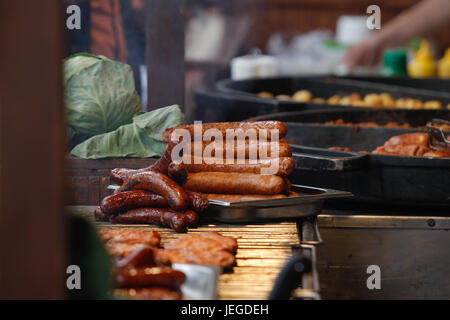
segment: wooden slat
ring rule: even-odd
[[[88,169],[94,172],[103,169],[111,169],[119,167],[130,168],[141,168],[146,167],[152,164],[157,161],[157,158],[128,158],[124,159],[120,158],[96,159],[83,159],[71,157],[67,157],[67,162],[66,169],[69,171],[78,171],[84,169]]]
[[[114,168],[126,168],[135,169],[147,167],[157,161],[157,158],[117,159],[100,159],[96,160],[88,159],[80,159],[72,157],[67,157],[65,172],[67,177],[67,183],[72,191],[67,194],[67,199],[66,204],[71,205],[93,205],[98,204],[101,199],[110,194],[110,190],[106,188],[110,183],[110,171]]]
[[[205,224],[189,230],[189,234],[207,231],[216,231],[226,236],[234,237],[238,240],[237,264],[230,273],[225,273],[220,276],[218,287],[219,298],[227,300],[242,299],[267,299],[276,278],[286,260],[290,257],[291,247],[300,243],[295,222],[281,222],[277,223],[249,225],[239,224],[228,225],[222,224]],[[178,234],[167,228],[145,225],[113,225],[103,222],[96,222],[93,218],[93,212],[96,206],[73,206],[69,208],[71,212],[81,215],[96,223],[100,227],[134,228],[142,230],[156,230],[161,234],[162,244],[184,235]]]

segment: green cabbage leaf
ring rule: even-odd
[[[124,125],[113,131],[95,136],[74,147],[71,152],[71,156],[88,159],[115,158],[127,157],[142,158],[153,157],[162,155],[166,144],[162,139],[162,135],[165,129],[175,126],[181,125],[185,123],[184,116],[178,105],[173,105],[166,107],[157,109],[134,117],[132,124]]]
[[[74,145],[91,137],[115,130],[121,126],[132,122],[132,118],[143,111],[139,96],[135,89],[132,69],[129,65],[116,61],[111,60],[103,56],[98,56],[82,53],[71,56],[65,60],[63,69],[64,93],[68,130],[72,139],[71,144]]]

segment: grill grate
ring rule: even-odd
[[[218,287],[219,299],[232,300],[238,299],[240,300],[267,299],[277,276],[285,262],[291,255],[292,251],[291,247],[300,243],[295,222],[275,222],[266,224],[232,224],[228,225],[220,224],[206,224],[194,229],[190,229],[188,233],[195,233],[207,231],[216,231],[226,236],[233,236],[238,240],[237,264],[231,272],[225,273],[220,276]],[[182,236],[184,234],[178,234],[167,228],[145,225],[125,225],[94,222],[99,226],[135,228],[147,230],[157,230],[161,235],[162,244]],[[83,216],[93,221],[93,212],[96,206],[78,206],[70,207],[70,211]]]

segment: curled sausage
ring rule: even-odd
[[[170,209],[160,208],[140,208],[138,209],[134,209],[115,216],[110,217],[111,223],[136,224],[154,224],[164,226],[169,226],[177,232],[185,232],[188,226],[195,226],[198,220],[198,216],[195,212],[188,210],[185,212],[178,212]]]
[[[194,227],[198,225],[199,218],[197,213],[193,211],[189,210],[187,210],[184,214],[188,225]]]
[[[152,171],[147,172],[140,172],[127,179],[119,189],[118,192],[133,190],[145,190],[153,192],[162,196],[167,200],[170,207],[175,210],[183,210],[187,208],[188,204],[188,198],[184,190],[172,180],[164,174]]]
[[[100,221],[109,221],[109,217],[102,211],[100,207],[97,207],[94,212],[94,216],[95,220]]]
[[[96,209],[95,216],[97,220],[104,221],[109,221],[109,216],[116,215],[137,208],[150,207],[165,208],[169,206],[168,201],[163,197],[148,191],[138,190],[122,192],[104,198],[101,203],[100,207]],[[188,191],[186,193],[188,197],[188,207],[197,212],[203,212],[209,205],[208,199],[198,193]]]
[[[186,182],[188,173],[187,169],[183,162],[179,160],[178,160],[171,162],[168,167],[168,176],[180,185],[182,185]]]
[[[120,288],[127,288],[150,287],[154,286],[159,287],[168,287],[176,290],[185,282],[185,275],[183,272],[175,270],[170,267],[143,267],[141,268],[131,268],[119,269],[116,275],[116,285]]]
[[[172,159],[171,153],[172,153],[173,144],[169,143],[166,147],[163,154],[161,158],[151,166],[151,171],[159,172],[162,173],[167,174],[169,164],[171,163]]]
[[[133,191],[128,191],[117,193],[113,195],[108,196],[103,199],[100,204],[101,211],[107,216],[115,215],[115,214],[137,208],[144,207],[166,207],[168,204],[167,200],[161,196],[148,191],[140,190],[135,190]]]
[[[169,173],[168,172],[168,167],[171,162],[171,155],[173,144],[168,144],[166,147],[164,152],[161,158],[159,159],[153,164],[148,167],[140,169],[136,169],[118,168],[112,169],[110,173],[110,179],[111,183],[120,185],[126,180],[136,173],[144,172],[153,171],[165,174]]]
[[[209,201],[206,197],[199,193],[191,191],[186,191],[187,194],[189,199],[189,207],[196,212],[202,212],[207,209],[209,205]]]
[[[149,169],[151,167],[147,167],[147,168],[137,170],[133,169],[123,168],[115,168],[110,171],[110,183],[113,184],[121,185],[123,182],[134,174],[138,172],[142,172],[139,170],[145,171]]]

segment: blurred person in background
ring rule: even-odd
[[[111,59],[130,64],[133,70],[136,87],[139,93],[141,88],[139,73],[139,65],[145,64],[145,0],[67,0],[65,4],[69,5],[74,4],[80,6],[81,16],[81,30],[69,30],[69,54],[81,52],[88,52],[97,55],[103,55]]]
[[[406,44],[410,40],[415,37],[426,37],[438,29],[448,26],[450,21],[450,0],[424,0],[399,15],[384,26],[382,26],[380,30],[373,33],[365,40],[349,49],[343,58],[343,62],[348,68],[352,69],[358,66],[373,66],[380,62],[384,50],[390,48]]]
[[[194,118],[195,106],[192,89],[214,84],[218,78],[227,72],[228,63],[239,50],[249,31],[249,21],[237,14],[241,6],[226,1],[216,0],[185,0],[181,2],[173,1],[173,5],[180,6],[185,24],[185,85],[186,89],[185,102],[185,114],[188,119]],[[147,106],[146,43],[146,0],[65,0],[67,5],[74,4],[80,6],[81,16],[81,30],[69,30],[69,43],[68,55],[80,52],[86,52],[98,55],[103,55],[111,59],[127,63],[132,67],[136,89],[141,97],[142,103]]]

